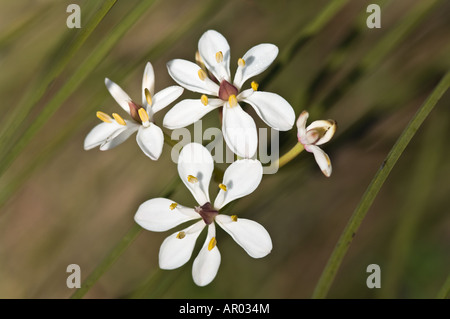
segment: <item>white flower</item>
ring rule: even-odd
[[[272,248],[272,242],[270,236],[264,227],[253,221],[232,215],[219,214],[219,210],[232,201],[252,193],[258,186],[262,178],[262,165],[258,160],[244,159],[236,161],[227,168],[224,174],[223,181],[219,186],[220,189],[213,206],[210,201],[208,189],[214,166],[212,156],[205,147],[197,143],[190,143],[184,147],[180,153],[178,165],[178,171],[181,179],[194,196],[199,205],[194,208],[185,207],[171,200],[163,198],[154,198],[143,203],[139,208],[135,216],[135,221],[144,228],[151,231],[166,231],[189,220],[200,220],[190,226],[167,237],[162,244],[159,253],[159,264],[161,269],[175,269],[185,264],[190,259],[197,239],[203,229],[208,228],[207,237],[198,255],[194,261],[192,271],[194,282],[201,287],[210,283],[216,275],[221,261],[221,256],[217,246],[215,223],[221,226],[252,258],[261,258],[269,254]]]
[[[318,145],[321,145],[329,141],[333,136],[337,128],[336,122],[333,120],[320,120],[312,122],[307,128],[306,126],[306,122],[309,116],[308,111],[303,111],[300,115],[297,121],[298,135],[298,141],[303,145],[305,150],[314,154],[315,159],[320,168],[325,176],[328,177],[331,175],[332,169],[330,158]]]
[[[279,50],[275,45],[266,43],[257,45],[248,50],[242,58],[238,59],[238,66],[232,83],[230,73],[230,48],[226,39],[218,31],[210,30],[202,35],[198,43],[199,61],[204,68],[192,62],[180,59],[171,60],[167,65],[169,73],[175,81],[186,89],[203,94],[200,99],[186,99],[176,104],[166,115],[162,124],[169,129],[181,128],[191,124],[202,118],[207,113],[219,107],[223,106],[222,127],[224,138],[229,148],[240,157],[249,158],[253,157],[257,148],[257,132],[255,123],[251,116],[242,110],[238,102],[245,102],[251,105],[265,123],[276,130],[285,131],[289,130],[293,127],[295,120],[295,114],[290,104],[282,97],[274,93],[256,91],[259,85],[253,81],[250,89],[240,91],[242,86],[248,79],[261,73],[267,69],[277,56]],[[208,94],[219,98],[207,98]]]
[[[92,129],[84,141],[84,149],[87,150],[100,146],[100,150],[109,150],[120,144],[130,137],[134,132],[138,131],[136,139],[138,144],[144,153],[153,160],[157,160],[161,154],[164,142],[163,132],[158,126],[153,123],[153,117],[155,113],[161,110],[179,97],[182,93],[184,89],[178,86],[169,86],[154,95],[154,86],[155,80],[154,71],[152,65],[148,62],[144,72],[142,86],[142,106],[135,103],[118,85],[107,78],[105,80],[106,86],[112,96],[123,109],[131,116],[132,120],[124,120],[118,113],[113,113],[112,117],[105,113],[97,111],[97,115],[103,122]]]

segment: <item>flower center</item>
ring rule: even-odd
[[[200,214],[200,215],[204,221],[207,225],[211,224],[214,220],[214,218],[218,215],[218,211],[213,208],[210,202],[208,202],[204,204],[205,205],[195,207],[195,211]]]
[[[146,110],[141,106],[130,100],[128,103],[130,111],[130,114],[134,121],[138,123],[143,125],[144,127],[148,127],[150,124],[149,120],[149,116]]]
[[[218,95],[220,99],[221,99],[224,101],[228,101],[230,97],[234,95],[235,96],[237,95],[239,91],[238,90],[235,86],[231,84],[227,81],[226,80],[222,80],[222,81],[220,84],[219,91]]]

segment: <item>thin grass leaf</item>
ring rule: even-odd
[[[324,298],[326,297],[344,257],[353,240],[353,238],[381,188],[388,177],[392,169],[403,152],[421,125],[440,99],[450,86],[450,72],[449,70],[414,116],[400,136],[371,182],[341,235],[325,267],[313,293],[312,298]]]
[[[3,125],[0,134],[0,144],[3,151],[0,158],[3,162],[8,153],[7,151],[16,139],[18,129],[23,125],[31,111],[45,94],[53,81],[60,75],[72,58],[78,51],[96,28],[112,8],[118,0],[106,0],[101,7],[87,24],[79,32],[73,40],[70,32],[65,34],[65,36],[59,44],[50,58],[48,62],[49,68],[44,69],[46,73],[41,77],[37,83],[37,87],[25,94],[22,100],[18,103],[17,107],[13,108],[7,120],[5,120],[8,124]]]
[[[52,157],[56,151],[68,141],[75,133],[79,129],[79,125],[89,114],[93,113],[95,107],[102,104],[105,99],[105,95],[100,91],[92,100],[85,103],[90,107],[84,108],[66,123],[63,130],[48,144],[44,145],[42,149],[33,158],[24,169],[17,174],[12,181],[5,182],[0,193],[0,208],[2,208],[15,193],[31,176],[37,169],[46,163],[48,159]],[[117,78],[125,78],[144,63],[149,60],[156,60],[166,51],[175,44],[178,40],[192,29],[196,29],[199,25],[203,24],[206,18],[210,17],[213,12],[218,12],[224,4],[224,1],[214,0],[195,15],[186,15],[187,19],[179,25],[175,26],[161,41],[151,47],[143,54],[141,58],[124,65],[117,74]],[[165,136],[166,142],[173,143],[168,136]]]
[[[112,49],[115,45],[125,34],[139,19],[146,11],[150,6],[154,4],[155,0],[141,1],[128,15],[124,17],[120,24],[110,32],[108,37],[99,44],[97,49],[93,52],[66,82],[63,86],[46,105],[42,111],[25,131],[11,148],[5,150],[5,156],[0,161],[0,177],[4,174],[7,169],[14,161],[28,144],[34,136],[49,119],[59,108],[62,104],[78,87],[81,84]]]

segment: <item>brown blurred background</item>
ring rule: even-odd
[[[99,110],[109,113],[122,111],[103,85],[105,76],[115,81],[133,98],[140,101],[142,74],[146,61],[152,61],[156,75],[156,91],[173,84],[164,64],[172,58],[193,59],[201,33],[211,28],[220,32],[230,41],[232,66],[250,47],[263,42],[274,43],[281,49],[275,66],[256,78],[261,83],[260,90],[279,93],[292,104],[297,115],[305,109],[311,112],[310,120],[333,118],[339,123],[339,128],[333,140],[323,147],[332,159],[333,175],[328,179],[322,175],[311,154],[305,152],[274,175],[265,175],[259,189],[232,207],[232,212],[262,223],[272,236],[273,252],[263,259],[252,259],[220,228],[217,235],[222,261],[217,277],[208,287],[200,288],[193,283],[191,273],[193,258],[179,270],[163,271],[158,269],[158,249],[164,238],[173,232],[155,233],[144,230],[87,294],[86,298],[309,298],[338,238],[372,178],[405,126],[450,66],[450,3],[446,1],[398,0],[394,1],[340,1],[344,5],[329,17],[323,26],[317,27],[318,17],[332,6],[331,1],[185,1],[155,1],[89,72],[83,80],[38,131],[0,179],[1,206],[0,217],[0,298],[69,298],[74,291],[66,287],[66,265],[78,263],[84,280],[134,224],[133,218],[138,206],[147,199],[161,196],[177,176],[176,165],[170,160],[170,148],[166,145],[158,162],[150,161],[140,150],[133,137],[110,152],[83,151],[83,140],[92,127],[99,122],[94,113]],[[447,92],[419,130],[393,170],[356,235],[329,294],[330,298],[434,298],[450,272],[449,151],[447,141],[450,134],[450,96]],[[6,127],[17,108],[27,104],[23,97],[33,98],[33,91],[54,63],[100,7],[102,1],[44,1],[19,0],[0,3],[0,71],[1,126]],[[126,16],[142,2],[119,0],[37,103],[18,126],[8,141],[10,146],[33,123],[76,71],[111,38]],[[66,28],[66,8],[71,2],[81,5],[82,28],[78,30]],[[381,29],[368,29],[366,8],[371,2],[381,5]],[[381,289],[368,289],[366,267],[373,263],[381,266]],[[169,197],[192,208],[195,201],[182,184]],[[296,144],[296,128],[280,134],[281,154]],[[221,125],[217,115],[212,113],[204,118],[203,128]],[[168,108],[155,116],[159,126]],[[267,127],[248,107],[260,127]],[[185,91],[183,98],[199,96]],[[211,198],[215,197],[216,187],[210,187]],[[5,157],[6,143],[0,150]]]

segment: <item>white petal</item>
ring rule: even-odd
[[[261,73],[267,69],[272,63],[275,59],[278,54],[278,47],[272,44],[263,43],[255,46],[248,50],[242,58],[245,62],[245,66],[237,68],[234,80],[234,84],[239,90],[246,80]]]
[[[126,92],[122,90],[120,86],[115,83],[107,78],[105,78],[105,84],[107,88],[112,96],[121,107],[130,115],[130,111],[128,103],[131,99]]]
[[[229,106],[228,102],[226,102],[224,107],[222,125],[223,135],[227,145],[234,153],[243,158],[252,158],[256,153],[258,140],[256,126],[254,120],[250,115],[243,111],[239,104],[233,107]]]
[[[198,44],[198,49],[201,56],[208,70],[212,72],[215,77],[220,81],[224,79],[230,82],[230,48],[228,43],[225,37],[221,34],[214,30],[207,30],[201,37]],[[216,60],[216,53],[220,51],[221,53],[222,51],[223,59],[222,63],[218,63]]]
[[[200,205],[210,202],[209,195],[209,185],[214,167],[213,159],[209,151],[202,145],[198,143],[190,143],[183,147],[179,155],[178,164],[178,171],[180,177],[186,186]],[[188,182],[188,176],[190,175],[197,178],[198,182]]]
[[[329,157],[320,147],[313,145],[308,145],[304,148],[308,151],[313,153],[316,161],[323,173],[326,177],[330,177],[332,170],[331,162]]]
[[[309,116],[309,113],[306,111],[302,111],[302,112],[299,117],[296,124],[297,125],[298,133],[298,135],[297,133],[299,139],[305,136],[306,132],[306,123]]]
[[[130,122],[126,121],[127,125],[126,126],[125,125],[123,130],[117,132],[111,136],[100,146],[100,150],[105,151],[105,150],[109,150],[119,145],[125,141],[133,134],[137,131],[140,126],[140,125]]]
[[[162,90],[155,94],[152,98],[152,103],[151,108],[153,112],[153,114],[161,110],[177,99],[183,92],[184,90],[182,87],[178,86],[171,86]]]
[[[121,125],[114,121],[110,123],[103,122],[97,125],[89,132],[84,141],[84,149],[89,150],[98,146],[105,142],[107,139],[117,135],[121,132],[127,128],[125,126]]]
[[[161,155],[164,143],[164,138],[162,130],[156,125],[151,122],[149,127],[140,126],[136,139],[138,144],[143,152],[152,160],[157,160]]]
[[[275,129],[281,131],[286,131],[291,129],[295,122],[295,113],[291,105],[283,98],[277,94],[268,92],[261,92],[257,91],[242,101],[247,102],[254,108],[256,112],[266,124]]]
[[[153,96],[154,92],[155,78],[154,70],[151,63],[149,62],[148,62],[144,71],[142,85],[142,104],[146,106],[147,102],[145,94],[145,89],[147,88],[152,96]]]
[[[248,219],[238,218],[237,221],[232,221],[231,217],[226,215],[218,215],[215,219],[218,224],[253,258],[260,258],[264,257],[272,251],[272,243],[270,235],[263,226],[256,222]]]
[[[184,237],[178,236],[181,232],[176,232],[171,235],[164,240],[160,248],[159,255],[159,265],[161,269],[175,269],[183,265],[191,258],[194,247],[197,239],[206,224],[202,220],[187,228],[182,230]]]
[[[145,202],[139,206],[134,218],[137,224],[146,229],[151,231],[160,232],[168,230],[178,225],[187,221],[200,218],[199,214],[192,208],[188,208],[178,204],[173,210],[170,205],[176,202],[163,198],[155,198]]]
[[[192,62],[186,60],[178,59],[168,61],[167,65],[168,71],[170,75],[178,84],[191,91],[196,92],[218,96],[219,86],[208,78],[202,80],[199,78],[198,71],[202,69],[196,64]]]
[[[194,282],[199,286],[205,286],[212,282],[217,274],[221,261],[221,256],[216,244],[210,251],[208,248],[210,242],[213,237],[215,237],[215,227],[214,222],[208,226],[208,234],[204,244],[198,255],[193,263],[192,274]]]
[[[185,127],[198,121],[205,115],[218,107],[223,105],[223,101],[219,99],[209,99],[209,104],[205,106],[199,99],[187,99],[181,101],[171,108],[166,114],[163,121],[164,126],[170,129],[175,129]]]
[[[306,132],[312,129],[318,128],[325,131],[326,133],[314,144],[317,145],[321,145],[329,141],[333,136],[336,131],[337,127],[336,122],[333,120],[318,120],[313,122],[306,128]]]
[[[258,186],[262,180],[263,170],[261,163],[258,160],[245,159],[241,160],[238,160],[233,163],[225,170],[222,184],[226,185],[226,192],[221,188],[215,200],[214,207],[219,210],[231,201],[249,194],[253,192]]]

